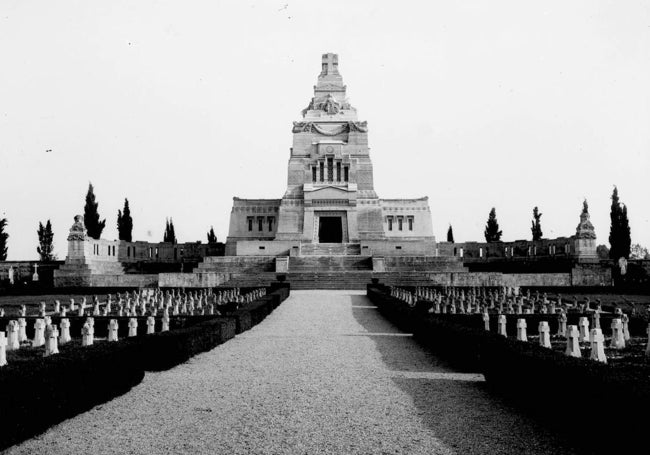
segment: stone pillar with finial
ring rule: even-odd
[[[574,256],[581,262],[593,262],[598,260],[596,249],[596,236],[594,227],[590,220],[590,216],[588,210],[588,204],[585,198],[583,205],[583,209],[580,218],[580,222],[576,229],[576,234],[573,239],[574,247]]]

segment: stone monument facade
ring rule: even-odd
[[[234,198],[226,247],[226,256],[265,255],[280,256],[313,252],[357,253],[371,255],[435,255],[435,241],[427,196],[417,199],[380,199],[376,194],[373,181],[373,168],[369,152],[367,122],[358,120],[356,109],[350,104],[338,65],[338,55],[329,53],[322,56],[322,69],[314,89],[314,96],[302,113],[302,119],[293,123],[293,145],[290,150],[287,189],[281,199],[246,199]],[[327,250],[318,247],[327,244]]]

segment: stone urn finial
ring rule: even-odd
[[[580,216],[580,222],[576,230],[576,238],[581,239],[596,239],[595,229],[593,225],[590,221],[590,216],[588,210],[588,204],[586,198],[583,203],[583,208],[582,212]]]
[[[84,217],[81,215],[76,215],[74,218],[74,223],[70,229],[69,234],[67,239],[68,241],[73,240],[86,240],[87,232],[84,223]]]

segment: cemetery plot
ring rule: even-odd
[[[639,310],[638,306],[628,306],[576,298],[523,293],[516,289],[500,288],[411,288],[389,287],[378,284],[368,286],[368,296],[378,307],[380,312],[404,330],[411,331],[420,343],[463,370],[483,373],[491,390],[499,394],[587,448],[598,453],[627,450],[644,443],[645,420],[630,417],[644,414],[650,405],[650,329],[647,312]],[[582,419],[577,416],[620,417],[606,420],[606,433],[594,434],[594,419]],[[609,434],[626,435],[620,438],[610,438]]]
[[[185,293],[178,290],[139,292],[93,299],[91,304],[84,298],[64,305],[60,302],[41,303],[37,305],[13,305],[0,320],[0,326],[6,329],[0,332],[0,401],[3,405],[3,412],[14,417],[9,423],[0,427],[0,450],[36,434],[52,425],[122,393],[141,381],[145,371],[156,371],[170,368],[187,360],[195,354],[211,349],[235,336],[238,329],[245,330],[260,321],[289,296],[289,287],[280,287],[267,293],[267,288],[204,290]]]

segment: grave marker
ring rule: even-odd
[[[137,331],[138,323],[136,318],[130,318],[129,321],[128,326],[129,328],[128,337],[133,337],[137,336]]]
[[[506,326],[506,316],[504,315],[499,315],[498,318],[498,328],[497,333],[502,336],[507,337]]]
[[[26,327],[27,323],[25,318],[19,318],[18,321],[18,342],[20,343],[24,342],[28,340],[26,333]]]
[[[45,328],[45,323],[43,319],[36,319],[34,326],[34,332],[35,330],[34,338],[32,343],[32,347],[39,347],[45,344],[44,332]]]
[[[612,337],[610,345],[610,348],[619,349],[625,349],[625,340],[623,335],[621,319],[616,318],[612,320],[611,326],[612,332]]]
[[[566,337],[567,335],[567,316],[565,311],[561,309],[561,312],[558,318],[558,331],[557,335],[562,337]]]
[[[581,354],[579,344],[579,331],[577,325],[569,325],[568,328],[567,344],[565,352],[566,356],[577,357],[581,357]]]
[[[19,328],[16,320],[10,320],[7,325],[7,343],[6,350],[8,351],[12,350],[16,350],[20,348],[18,332],[19,332]]]
[[[89,346],[93,344],[94,340],[93,334],[93,330],[90,326],[88,322],[85,322],[82,328],[82,346]]]
[[[591,329],[591,350],[590,359],[598,361],[603,363],[607,363],[607,359],[604,350],[604,337],[602,333],[602,330],[598,328]]]
[[[540,346],[547,348],[551,348],[550,337],[550,329],[549,325],[547,321],[540,321],[538,326],[539,338],[540,336],[539,342]]]
[[[0,332],[0,367],[7,365],[6,352],[7,343],[7,339],[5,333],[6,332]]]
[[[588,342],[589,340],[589,322],[587,317],[581,317],[580,316],[578,325],[579,329],[579,341],[582,342]]]
[[[71,341],[70,330],[70,323],[68,319],[64,318],[60,320],[60,324],[61,330],[59,338],[59,345],[63,345]]]
[[[44,356],[47,357],[51,355],[57,354],[59,353],[57,339],[59,335],[56,325],[47,325],[45,329],[45,340],[46,338],[45,347],[45,351]]]
[[[111,342],[117,342],[118,340],[118,323],[116,319],[112,319],[109,321],[108,328],[108,341]]]
[[[517,331],[517,340],[520,341],[527,341],[527,335],[526,330],[527,326],[526,319],[521,318],[517,320],[517,325],[516,323]]]

